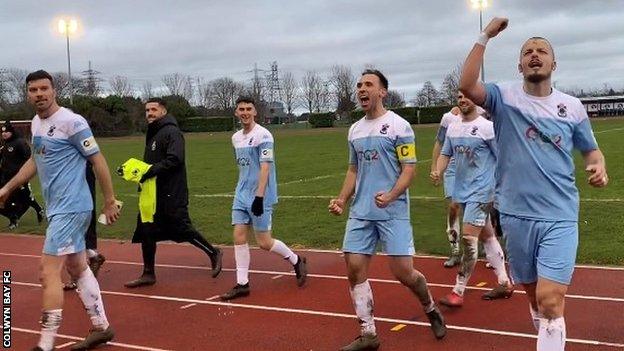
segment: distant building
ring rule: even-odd
[[[281,102],[275,101],[277,102],[269,102],[267,107],[268,112],[265,117],[265,124],[275,123],[274,124],[288,123],[292,122],[287,114],[286,115],[284,104]]]
[[[587,112],[590,117],[607,116],[624,116],[624,95],[620,95],[616,96],[588,97],[580,98]]]

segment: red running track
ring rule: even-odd
[[[229,305],[212,298],[235,285],[233,251],[225,247],[224,272],[216,279],[210,278],[207,258],[198,250],[188,245],[160,244],[157,255],[157,285],[139,289],[125,289],[123,283],[136,277],[141,271],[140,246],[118,241],[102,240],[99,249],[108,258],[99,275],[108,317],[116,332],[115,344],[100,348],[109,350],[335,350],[351,341],[357,334],[358,328],[350,301],[343,260],[340,253],[301,251],[308,259],[311,278],[305,288],[297,288],[288,264],[271,254],[260,250],[252,250],[251,277],[252,294]],[[471,281],[472,288],[467,291],[465,306],[459,309],[442,308],[450,329],[444,341],[436,341],[430,331],[424,314],[416,299],[401,285],[393,281],[383,255],[373,259],[370,272],[375,299],[375,313],[383,350],[533,350],[535,346],[534,331],[528,316],[528,305],[521,291],[516,293],[510,300],[482,301],[479,296],[496,282],[493,272],[479,265]],[[566,319],[568,334],[567,351],[624,350],[624,269],[578,268],[566,302]],[[42,243],[41,236],[0,235],[0,268],[12,272],[13,349],[28,350],[38,339],[41,296],[38,284],[38,266]],[[56,345],[66,349],[88,331],[89,322],[76,293],[65,293],[64,319]],[[437,299],[449,292],[456,271],[443,269],[439,258],[415,258],[415,265],[427,276],[433,294]],[[398,324],[406,324],[400,331],[390,331]],[[487,283],[483,288],[474,287],[478,283]]]

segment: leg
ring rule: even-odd
[[[107,319],[101,294],[99,285],[93,273],[86,263],[86,253],[83,251],[78,253],[68,255],[66,266],[69,273],[73,280],[77,282],[78,287],[77,292],[90,318],[93,327],[88,336],[83,341],[72,346],[72,350],[84,350],[92,348],[105,343],[113,339],[114,333]]]
[[[448,260],[444,263],[444,267],[450,268],[458,265],[460,261],[459,236],[460,229],[459,228],[459,215],[461,211],[461,206],[455,202],[451,201],[448,206],[446,228],[446,233],[448,237],[449,243],[451,246],[451,255]]]
[[[376,350],[380,345],[376,332],[373,313],[374,305],[372,291],[367,276],[371,258],[375,251],[379,236],[376,228],[373,222],[369,221],[350,218],[348,219],[343,242],[343,248],[349,283],[349,291],[358,320],[360,327],[360,334],[352,343],[340,349],[344,351],[365,350]]]
[[[537,253],[537,272],[538,276],[535,297],[539,311],[543,316],[540,320],[540,328],[538,334],[537,351],[563,351],[565,347],[566,335],[566,326],[564,316],[565,294],[572,278],[578,245],[578,226],[576,222],[537,222],[541,229],[538,242],[539,246]]]
[[[529,310],[534,328],[536,329],[536,332],[539,332],[540,326],[540,319],[545,316],[539,311],[536,296],[536,291],[537,283],[526,283],[522,284],[529,302]]]
[[[236,274],[237,284],[231,290],[220,296],[221,300],[229,300],[241,297],[248,296],[250,293],[249,278],[250,254],[247,238],[251,227],[247,224],[234,224],[233,240],[234,242],[234,249],[236,268]]]
[[[566,328],[564,316],[565,294],[567,291],[567,285],[562,284],[540,277],[537,283],[535,294],[539,311],[542,317],[539,317],[539,327],[537,345],[537,351],[563,351],[565,347],[566,337]]]
[[[60,326],[62,318],[63,296],[62,292],[61,273],[65,260],[65,256],[55,256],[44,253],[42,256],[40,270],[40,280],[42,287],[42,304],[41,335],[38,345],[43,351],[48,351],[54,349],[54,341],[57,331]]]
[[[489,300],[511,297],[514,291],[513,286],[507,274],[503,250],[494,232],[494,228],[489,220],[487,220],[486,225],[482,230],[479,238],[483,244],[487,259],[492,266],[497,277],[498,282],[498,286],[482,296],[482,299]]]
[[[156,283],[155,272],[155,259],[157,244],[155,240],[152,236],[148,234],[143,236],[141,244],[142,253],[143,261],[144,266],[142,275],[138,278],[134,280],[125,283],[124,286],[127,288],[134,288],[144,286],[154,285]]]
[[[266,226],[262,227],[258,227],[254,224],[254,229],[256,241],[260,247],[264,250],[272,252],[289,261],[293,265],[297,280],[297,285],[301,287],[305,284],[307,277],[307,261],[305,257],[301,257],[293,252],[286,244],[279,240],[272,238],[270,230],[262,231],[260,229],[268,228]],[[266,212],[263,216],[267,215]]]
[[[219,249],[211,245],[193,226],[187,213],[183,217],[180,224],[186,234],[185,237],[189,238],[188,242],[203,251],[210,259],[212,270],[212,277],[215,278],[219,275],[222,269],[222,251]]]

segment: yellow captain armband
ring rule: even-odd
[[[410,144],[405,144],[397,146],[396,149],[399,161],[408,161],[415,160],[416,158],[416,148],[414,143],[408,143]]]

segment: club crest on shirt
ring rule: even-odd
[[[558,116],[562,118],[568,117],[567,116],[567,107],[565,104],[561,103],[557,106],[558,112]]]
[[[471,131],[470,134],[474,136],[477,135],[478,127],[479,126],[473,126]]]
[[[151,150],[154,151],[156,150],[156,141],[154,140],[151,146]]]
[[[52,125],[47,132],[47,135],[51,137],[54,135],[54,130],[55,132],[56,126],[54,125]]]
[[[385,123],[387,124],[383,124],[380,131],[380,134],[382,134],[386,135],[388,132],[389,124]]]

